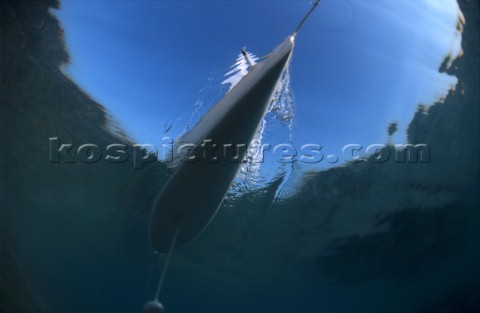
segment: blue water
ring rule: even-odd
[[[379,4],[350,1],[326,2],[321,18],[311,20],[300,35],[291,61],[257,136],[257,143],[290,144],[319,143],[325,145],[325,156],[346,143],[386,144],[381,152],[394,151],[390,143],[426,144],[431,158],[404,163],[394,158],[377,163],[372,156],[360,163],[281,163],[268,156],[265,163],[243,165],[214,220],[199,237],[174,252],[160,298],[168,313],[241,312],[328,312],[391,313],[477,312],[480,308],[479,237],[478,86],[478,1],[421,1],[415,4]],[[284,2],[215,3],[165,2],[62,3],[63,10],[48,2],[8,1],[1,4],[2,44],[2,126],[0,238],[0,312],[85,313],[142,312],[142,306],[153,297],[165,256],[153,253],[148,240],[148,219],[156,198],[174,170],[158,160],[135,168],[133,144],[144,143],[159,145],[163,136],[175,138],[189,131],[230,88],[224,81],[238,59],[242,45],[260,60],[281,40],[304,13],[305,6]],[[75,150],[87,142],[103,148],[112,143],[130,146],[128,161],[112,164],[103,158],[91,163]],[[72,143],[71,158],[65,153],[54,159],[57,136],[60,144]],[[400,129],[389,135],[386,129],[395,121]],[[188,197],[188,190],[179,190],[178,197]],[[249,17],[252,23],[239,23]],[[66,29],[63,43],[61,27]],[[263,17],[269,15],[273,26]]]

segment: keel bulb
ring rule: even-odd
[[[164,313],[164,308],[162,304],[158,301],[156,300],[152,300],[154,301],[147,302],[144,307],[144,313]]]

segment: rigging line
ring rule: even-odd
[[[300,29],[308,18],[316,8],[320,2],[322,0],[318,0],[313,4],[312,8],[309,11],[301,21],[294,32],[293,35],[294,37],[298,33]]]
[[[179,232],[180,226],[178,225],[176,229],[170,246],[168,251],[167,258],[164,265],[155,295],[154,299],[158,299],[160,294],[163,283],[165,279],[167,269],[174,249],[177,238]]]

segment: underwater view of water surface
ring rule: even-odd
[[[3,0],[0,6],[1,48],[0,261],[0,312],[11,313],[244,313],[357,313],[480,313],[479,108],[479,40],[480,5],[478,0],[441,0],[203,1],[151,1]]]

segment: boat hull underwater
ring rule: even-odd
[[[247,146],[252,140],[268,108],[277,85],[288,63],[292,53],[295,35],[291,35],[279,44],[265,60],[253,66],[245,77],[216,104],[211,108],[194,128],[190,132],[196,138],[196,142],[186,142],[195,147],[188,155],[195,159],[181,161],[172,176],[161,192],[156,202],[150,218],[150,239],[153,249],[160,253],[164,253],[183,245],[190,241],[201,233],[208,225],[218,210],[244,159],[247,149],[235,147]],[[216,155],[206,156],[204,146],[206,142],[216,146],[210,146]],[[226,147],[231,147],[230,152],[226,154]],[[234,153],[234,159],[229,153]]]

